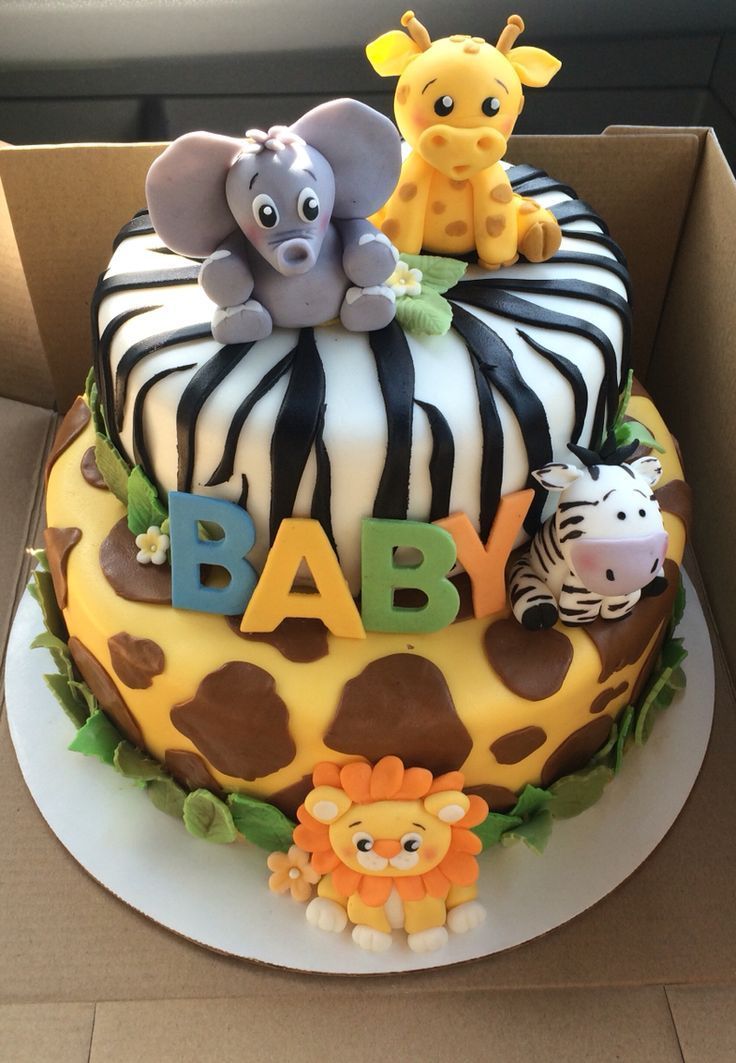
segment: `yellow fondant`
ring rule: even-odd
[[[273,631],[285,617],[319,618],[333,634],[347,638],[365,638],[365,630],[333,549],[319,521],[308,518],[289,518],[282,521],[266,561],[263,571],[243,616],[241,630],[245,632]],[[317,593],[297,592],[292,589],[303,562],[307,566]]]

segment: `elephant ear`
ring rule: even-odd
[[[336,189],[333,216],[340,219],[364,218],[378,210],[388,199],[398,180],[401,167],[400,138],[392,122],[373,109],[357,101],[345,98],[320,105],[301,117],[290,129],[327,159],[334,172]]]
[[[149,169],[146,181],[146,196],[152,223],[158,235],[171,250],[189,257],[208,257],[237,226],[228,206],[225,193],[226,178],[230,167],[243,149],[242,141],[216,134],[204,132],[191,132],[177,139],[157,158]]]

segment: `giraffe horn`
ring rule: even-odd
[[[427,51],[430,47],[432,42],[428,32],[424,26],[417,20],[412,10],[407,10],[401,18],[401,24],[407,31],[412,40],[417,44],[422,51]]]
[[[513,46],[519,36],[523,33],[525,26],[522,18],[518,15],[511,15],[508,19],[506,24],[499,37],[496,47],[499,52],[506,54]]]

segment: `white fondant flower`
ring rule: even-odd
[[[158,526],[151,526],[146,533],[142,533],[137,536],[135,541],[138,551],[136,559],[141,564],[153,563],[159,565],[166,563],[170,540],[168,535],[162,533]]]
[[[404,296],[410,296],[415,297],[420,295],[422,290],[421,282],[423,276],[422,271],[416,268],[410,268],[406,262],[400,259],[397,263],[394,271],[385,283],[390,288],[394,291],[397,297]]]

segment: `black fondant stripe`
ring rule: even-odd
[[[222,457],[219,464],[205,486],[215,486],[228,481],[233,475],[235,458],[239,439],[246,420],[256,403],[267,394],[278,381],[292,366],[294,355],[293,350],[288,353],[266,373],[256,386],[243,400],[233,415],[227,434]]]
[[[530,198],[535,198],[545,193],[558,192],[575,199],[575,192],[567,185],[544,174],[527,179],[520,182],[515,182],[512,187],[517,194]]]
[[[630,301],[631,296],[630,281],[628,271],[619,259],[591,253],[563,250],[556,253],[549,261],[555,265],[578,264],[604,270],[614,275],[621,281],[625,288]],[[572,237],[574,233],[570,232],[565,235]]]
[[[518,422],[527,453],[529,474],[526,485],[534,489],[535,495],[523,524],[529,534],[533,534],[539,526],[546,493],[539,483],[531,477],[531,471],[540,468],[552,460],[552,443],[545,409],[541,401],[520,375],[510,350],[498,334],[485,323],[461,307],[453,303],[453,326],[463,338],[484,375],[505,399]]]
[[[203,322],[155,334],[131,346],[120,359],[115,372],[115,423],[119,432],[122,428],[129,377],[135,367],[147,357],[161,350],[187,342],[211,338],[211,322]]]
[[[116,446],[120,449],[120,440],[115,426],[114,393],[110,355],[111,344],[119,328],[133,318],[161,308],[157,306],[134,307],[115,316],[105,327],[101,337],[99,335],[99,307],[94,296],[91,309],[93,351],[95,358],[95,370],[100,399],[108,432]]]
[[[322,415],[325,395],[325,375],[312,328],[303,328],[300,332],[287,388],[275,424],[271,442],[271,469],[272,477],[270,523],[270,541],[273,542],[282,520],[292,515],[297,494]]]
[[[427,417],[432,435],[432,451],[429,463],[429,470],[431,489],[431,499],[429,521],[432,522],[448,515],[450,511],[450,498],[454,467],[455,454],[454,439],[447,421],[439,409],[430,403],[415,398],[415,404],[423,410]]]
[[[517,334],[527,342],[529,346],[553,366],[568,383],[573,393],[574,409],[574,422],[571,437],[571,442],[578,443],[583,427],[587,410],[587,391],[584,379],[580,371],[576,365],[565,357],[542,345],[521,329],[517,329]]]
[[[174,286],[196,282],[200,271],[200,264],[180,268],[155,270],[142,273],[123,273],[101,278],[95,292],[94,301],[98,308],[105,296],[115,293],[144,289]]]
[[[196,424],[200,412],[209,397],[244,358],[254,344],[247,343],[238,345],[228,345],[222,348],[202,365],[188,383],[177,406],[176,419],[178,466],[177,481],[178,491],[190,492],[192,487],[195,458]]]
[[[247,509],[247,503],[249,492],[249,482],[247,476],[243,473],[241,476],[241,492],[238,500],[237,505],[244,509]]]
[[[331,469],[329,457],[324,441],[324,427],[326,406],[323,402],[320,411],[315,436],[316,480],[311,504],[310,516],[320,522],[333,548],[337,555],[337,550],[331,520]]]
[[[133,215],[133,219],[149,215],[148,207],[139,210]]]
[[[616,242],[609,236],[602,232],[587,230],[573,230],[571,229],[565,230],[563,226],[563,236],[571,239],[596,243],[610,251],[625,269],[627,266],[626,258],[623,252]],[[568,254],[567,250],[561,253]]]
[[[578,199],[573,199],[555,205],[549,208],[551,212],[557,219],[561,227],[576,221],[591,221],[600,227],[601,231],[607,236],[609,231],[605,223],[595,211],[589,205]],[[573,231],[568,235],[574,235]]]
[[[112,247],[113,253],[123,241],[134,236],[153,234],[155,230],[146,211],[135,216],[130,222],[121,229],[115,238]]]
[[[162,370],[151,377],[140,387],[136,396],[133,411],[133,425],[132,436],[134,461],[144,469],[150,478],[153,473],[153,468],[145,436],[144,412],[146,399],[151,389],[160,381],[173,374],[194,369],[196,362],[182,366],[172,366]]]
[[[519,184],[535,179],[548,176],[544,170],[527,164],[520,164],[511,167],[505,172],[515,192]]]
[[[386,327],[368,334],[369,342],[374,356],[387,419],[387,443],[386,458],[373,508],[373,516],[380,519],[406,519],[408,511],[410,464],[412,440],[414,383],[414,365],[405,334],[395,320]]]

